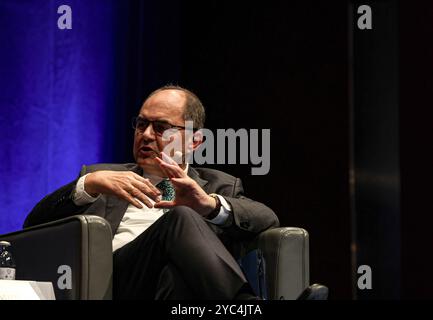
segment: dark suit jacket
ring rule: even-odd
[[[219,226],[209,223],[226,246],[236,258],[242,254],[242,242],[250,240],[264,230],[279,226],[278,218],[272,210],[263,204],[244,197],[242,184],[240,179],[217,170],[200,168],[195,169],[190,166],[187,174],[193,179],[208,193],[215,193],[223,196],[232,207],[232,213],[224,225]],[[94,203],[82,206],[76,206],[71,198],[78,179],[64,186],[41,200],[33,209],[27,217],[24,223],[24,228],[79,214],[90,214],[100,216],[106,219],[111,226],[114,235],[125,213],[129,203],[114,196],[103,195]],[[89,166],[83,166],[79,176],[99,170],[130,171],[142,175],[142,168],[135,164],[98,164]]]

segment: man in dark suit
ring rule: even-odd
[[[278,219],[272,210],[263,204],[244,197],[242,183],[239,179],[217,170],[193,168],[186,163],[185,156],[197,149],[204,139],[200,131],[204,124],[205,113],[201,101],[191,92],[178,86],[168,86],[158,89],[149,95],[134,122],[135,131],[134,150],[135,164],[101,164],[82,167],[79,178],[49,195],[39,202],[27,217],[23,227],[30,226],[78,214],[95,214],[103,217],[110,223],[113,233],[114,264],[113,293],[115,298],[170,299],[194,298],[207,299],[231,299],[254,297],[245,277],[236,260],[242,253],[242,243],[253,238],[266,229],[278,226]],[[177,162],[172,159],[175,154],[166,155],[163,151],[175,139],[180,139],[183,152]],[[192,135],[186,135],[185,120],[193,121],[194,131]]]

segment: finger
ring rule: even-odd
[[[130,172],[132,173],[132,177],[139,181],[144,182],[145,182],[146,178],[143,177],[139,175],[134,172]]]
[[[143,208],[143,206],[129,194],[129,193],[122,189],[120,192],[119,196],[133,205],[138,208],[141,209]]]
[[[180,165],[180,164],[184,163],[184,160],[182,152],[178,151],[176,151],[172,159],[176,162],[176,164]]]
[[[147,196],[148,196],[154,200],[156,201],[159,199],[157,198],[161,196],[161,191],[150,183],[148,184],[137,181],[132,181],[131,183],[133,187],[134,187],[138,189]]]
[[[155,203],[154,207],[157,208],[163,208],[161,209],[168,208],[172,208],[176,206],[175,201],[161,201],[157,203]]]
[[[189,185],[189,180],[186,178],[170,178],[170,181],[174,184],[172,185],[181,186],[185,186]]]
[[[164,162],[159,158],[156,158],[159,166],[160,168],[168,178],[171,178],[176,176],[170,167],[169,167],[170,165]]]
[[[164,166],[163,168],[161,164],[164,163],[162,159],[158,157],[157,157],[155,158],[160,168],[165,175],[165,176],[170,178],[170,173],[165,170]]]
[[[172,165],[162,162],[160,165],[160,167],[163,167],[171,176],[172,177],[179,177],[183,176],[181,174],[182,169],[180,167],[176,167],[173,165]],[[180,169],[180,172],[179,170],[177,169]]]
[[[173,159],[165,153],[163,152],[161,152],[162,160],[167,163],[170,164],[174,165],[178,165],[178,163]]]
[[[185,173],[180,164],[182,164],[182,160],[181,162],[182,157],[182,153],[178,151],[176,151],[174,157],[172,158],[167,155],[163,152],[161,153],[162,155],[162,159],[164,163],[169,165],[180,173]],[[180,161],[176,161],[177,158]]]
[[[133,198],[137,198],[138,199],[143,203],[149,208],[153,208],[153,205],[146,195],[142,193],[139,189],[135,188],[133,188],[129,193]]]
[[[148,178],[145,178],[135,174],[133,177],[138,181],[142,183],[153,192],[158,195],[162,194],[161,193],[160,190],[153,185]],[[137,187],[137,186],[138,185],[134,184],[134,180],[130,182]]]
[[[186,175],[184,171],[181,167],[176,164],[177,165],[168,164],[162,161],[159,162],[161,168],[162,168],[167,171],[170,175],[170,177],[183,177]]]

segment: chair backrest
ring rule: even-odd
[[[305,288],[309,286],[309,237],[308,233],[305,229],[293,227],[281,227],[267,230],[262,233],[253,241],[249,244],[248,253],[239,262],[257,295],[261,296],[263,299],[278,300],[282,299],[289,300],[296,299]]]
[[[11,241],[13,253],[16,263],[16,279],[21,280],[47,281],[52,282],[57,300],[86,299],[111,299],[112,295],[111,281],[112,273],[112,235],[110,227],[105,219],[95,216],[82,216],[75,216],[8,234],[0,236],[0,240]]]

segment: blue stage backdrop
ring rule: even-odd
[[[0,0],[0,133],[1,137],[0,148],[1,158],[0,175],[0,234],[21,229],[25,217],[31,209],[42,197],[76,178],[82,164],[113,161],[113,135],[114,109],[119,108],[115,89],[118,84],[119,41],[122,37],[121,25],[123,1],[113,0],[69,1],[39,0]],[[57,10],[63,3],[72,7],[72,30],[60,30],[57,26],[58,15]]]

